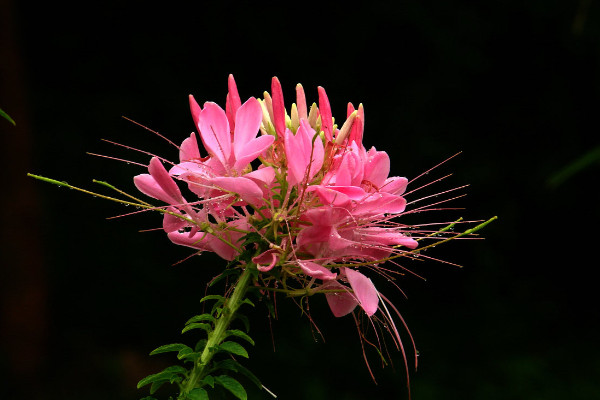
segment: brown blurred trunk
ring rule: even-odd
[[[0,350],[8,371],[4,372],[2,393],[6,393],[6,386],[17,388],[19,397],[40,398],[40,374],[46,351],[47,327],[47,290],[45,270],[40,237],[40,208],[33,180],[27,178],[26,173],[31,170],[32,154],[32,135],[29,123],[27,99],[15,20],[15,3],[11,0],[0,0],[0,107],[14,119],[17,125],[13,126],[5,120],[0,120],[0,165],[2,194],[0,198],[0,259],[1,274],[0,283]]]

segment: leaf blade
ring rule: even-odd
[[[161,346],[155,349],[151,352],[150,351],[150,355],[154,355],[169,352],[180,352],[183,350],[189,349],[191,351],[192,349],[188,346],[184,344],[178,343],[172,343],[174,344],[169,344]]]
[[[215,377],[215,381],[226,389],[239,399],[242,400],[247,400],[247,394],[245,390],[241,384],[236,380],[226,375],[220,375],[222,376]]]

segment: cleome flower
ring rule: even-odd
[[[299,297],[302,309],[309,296],[323,293],[334,317],[352,315],[359,331],[366,364],[371,372],[364,350],[364,343],[382,348],[377,328],[390,334],[396,348],[402,352],[409,385],[407,356],[394,320],[405,323],[397,308],[376,288],[370,277],[378,273],[393,284],[394,276],[404,269],[393,261],[400,257],[418,257],[417,253],[450,240],[471,235],[491,222],[495,217],[461,233],[451,233],[460,219],[439,229],[423,230],[435,223],[410,226],[400,223],[398,217],[410,213],[440,209],[436,205],[453,199],[440,200],[408,211],[405,197],[408,181],[405,177],[390,176],[390,158],[385,151],[363,147],[364,107],[348,104],[345,122],[339,126],[335,123],[326,91],[320,86],[317,91],[318,102],[308,106],[303,86],[296,85],[296,101],[287,111],[280,81],[274,77],[271,83],[271,93],[265,92],[262,99],[251,97],[242,103],[234,78],[230,74],[225,109],[212,101],[200,105],[190,94],[189,105],[196,130],[179,145],[179,161],[165,168],[165,160],[154,155],[147,166],[148,173],[134,176],[134,184],[140,192],[165,204],[155,206],[128,194],[105,182],[97,182],[128,198],[119,199],[72,186],[65,182],[29,174],[35,178],[145,210],[158,211],[163,214],[162,228],[173,243],[192,248],[197,252],[213,252],[230,263],[220,277],[237,277],[235,283],[228,282],[226,296],[208,295],[200,301],[216,300],[211,311],[191,318],[183,330],[202,329],[207,335],[192,348],[181,343],[169,344],[156,349],[150,354],[177,351],[179,360],[192,363],[190,370],[175,365],[141,380],[137,388],[151,383],[151,394],[166,382],[179,384],[179,400],[208,398],[207,388],[221,385],[241,400],[247,400],[247,395],[241,384],[229,376],[232,371],[244,374],[268,392],[257,378],[237,362],[233,355],[248,357],[247,351],[238,343],[226,339],[232,335],[253,344],[253,340],[243,331],[229,328],[242,304],[253,304],[245,295],[251,288],[258,296],[283,293],[290,297]],[[377,345],[367,341],[362,328],[374,327]],[[433,244],[421,245],[421,239],[433,240]],[[388,261],[399,268],[383,266]],[[438,193],[412,202],[435,197]],[[213,376],[217,370],[225,374]]]
[[[312,293],[324,291],[333,314],[338,317],[348,314],[358,306],[370,317],[377,312],[380,296],[372,282],[362,271],[366,264],[373,270],[388,257],[417,247],[417,241],[408,234],[404,226],[391,220],[405,212],[406,202],[403,196],[408,180],[403,177],[390,177],[390,159],[386,152],[363,147],[364,109],[349,104],[347,118],[339,130],[332,117],[330,105],[325,89],[318,87],[318,103],[308,108],[303,87],[296,86],[296,102],[287,114],[280,82],[273,77],[271,94],[265,92],[263,99],[250,98],[242,104],[233,77],[230,77],[225,111],[217,103],[207,102],[201,106],[190,95],[190,110],[200,138],[194,132],[180,145],[180,161],[167,171],[158,158],[152,158],[147,174],[135,176],[134,183],[142,193],[169,204],[162,226],[173,243],[215,253],[230,262],[249,250],[265,283],[280,281],[288,288],[293,280],[305,291]],[[185,184],[195,197],[191,202],[184,198],[177,184]],[[260,240],[245,248],[245,239],[250,234],[259,235]]]

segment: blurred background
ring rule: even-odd
[[[468,183],[467,196],[447,205],[462,209],[412,215],[410,222],[485,219],[496,215],[500,218],[481,232],[485,240],[456,241],[426,254],[464,267],[429,261],[402,264],[424,278],[407,275],[398,280],[407,297],[374,277],[379,289],[391,297],[409,325],[420,353],[418,370],[411,369],[412,399],[591,399],[600,397],[600,355],[596,268],[599,184],[600,4],[594,0],[470,1],[370,1],[351,6],[347,3],[221,2],[211,1],[153,3],[138,1],[70,2],[27,2],[0,0],[0,107],[16,121],[16,126],[0,119],[1,158],[0,255],[0,396],[4,399],[137,399],[149,392],[135,389],[137,380],[175,362],[171,355],[149,357],[148,352],[162,344],[194,340],[193,333],[178,334],[185,320],[199,312],[207,281],[218,274],[225,262],[208,254],[173,265],[190,255],[190,250],[172,245],[162,232],[137,232],[160,227],[160,216],[145,214],[107,220],[131,209],[25,177],[28,171],[96,190],[91,179],[105,180],[134,193],[132,178],[144,168],[85,154],[96,153],[148,163],[149,157],[101,141],[107,139],[176,159],[177,151],[156,136],[121,117],[131,118],[179,143],[194,129],[187,102],[187,94],[224,105],[228,74],[234,73],[242,99],[270,91],[270,77],[279,76],[288,106],[293,100],[295,83],[302,82],[310,102],[317,101],[316,86],[326,87],[336,119],[343,121],[347,102],[364,103],[366,114],[365,146],[387,151],[392,159],[392,174],[413,178],[460,151],[457,157],[418,180],[423,184],[450,173],[454,175],[411,199]],[[367,353],[378,384],[370,380],[352,318],[333,319],[323,298],[313,298],[310,310],[326,340],[316,335],[293,302],[279,299],[279,319],[270,321],[263,305],[250,312],[252,335],[257,343],[247,364],[280,399],[408,399],[402,355],[392,351],[393,365],[382,369],[374,350]],[[251,400],[271,398],[247,384]]]

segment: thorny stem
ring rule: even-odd
[[[218,317],[215,323],[214,329],[208,336],[208,340],[201,355],[195,364],[189,378],[182,385],[182,390],[179,399],[186,399],[188,394],[196,387],[198,383],[206,374],[206,370],[210,367],[210,363],[215,353],[215,347],[220,345],[226,337],[226,332],[234,318],[237,311],[241,305],[251,281],[251,269],[256,267],[252,264],[247,264],[244,269],[230,297],[226,300],[221,313]]]

